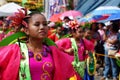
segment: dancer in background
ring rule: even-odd
[[[55,32],[48,36],[48,38],[49,38],[55,42],[56,41],[63,37],[63,30],[62,23],[58,22],[56,22],[55,25]]]
[[[82,67],[78,68],[80,70],[78,74],[77,71],[75,72],[73,77],[69,78],[71,79],[71,78],[75,80],[84,80],[82,79],[87,80],[94,80],[94,76],[90,76],[88,73],[87,69],[86,68],[85,69],[86,65],[84,65],[84,63],[88,57],[88,51],[94,52],[92,51],[94,51],[94,47],[93,43],[86,39],[83,39],[83,33],[84,35],[83,28],[75,21],[70,21],[69,25],[70,27],[70,32],[72,33],[72,37],[70,38],[64,38],[57,41],[56,42],[56,43],[58,47],[61,51],[66,52],[64,53],[70,56],[70,60],[72,57],[71,64],[73,61],[73,67],[75,67],[74,64],[74,60],[77,59],[77,62],[75,63],[79,62],[83,62],[83,63]],[[78,55],[77,57],[76,59],[76,55]]]

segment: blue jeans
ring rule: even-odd
[[[112,76],[113,78],[117,78],[118,74],[117,64],[116,63],[115,59],[111,58],[105,56],[105,60],[104,58],[105,62],[105,64],[104,77],[108,77],[108,75],[111,67],[112,72]],[[108,55],[108,52],[109,48],[107,48],[106,44],[104,44],[105,54],[106,55]]]

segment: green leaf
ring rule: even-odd
[[[45,38],[44,41],[46,44],[50,46],[55,45],[56,46],[55,42],[52,40],[48,38]]]
[[[18,38],[25,37],[27,35],[23,32],[18,32],[16,33],[11,35],[3,39],[0,43],[0,47],[3,46],[9,45],[11,43],[17,41]]]
[[[18,32],[16,33],[11,35],[7,37],[0,42],[0,47],[4,46],[17,42],[18,37],[20,39],[27,36],[26,35],[24,32]],[[56,46],[55,42],[48,38],[45,38],[44,41],[47,45],[52,46],[50,45],[55,45]]]
[[[62,37],[60,38],[67,38],[71,36],[71,34],[67,34]]]

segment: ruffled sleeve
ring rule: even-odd
[[[20,61],[20,50],[18,45],[17,44],[13,44],[8,46],[2,47],[0,49],[0,80],[17,80],[18,76]]]
[[[55,42],[58,47],[61,51],[64,51],[64,49],[68,49],[71,48],[71,43],[70,38],[64,38],[62,39],[61,39]]]
[[[55,63],[55,67],[54,80],[66,80],[70,78],[72,76],[73,76],[75,72],[73,68],[71,62],[72,64],[73,58],[73,56],[71,56],[67,54],[66,54],[58,49],[57,47],[53,46],[49,47],[51,48],[54,62]]]

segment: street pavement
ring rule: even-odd
[[[95,80],[101,80],[99,79],[103,76],[95,76]]]
[[[95,76],[95,80],[100,80],[102,78],[103,72],[103,67],[101,67],[100,69],[99,67],[98,73],[99,71],[99,75],[95,75],[94,78]],[[113,80],[110,78],[108,79],[106,80]]]
[[[102,76],[95,76],[95,80],[100,80]],[[111,80],[113,79],[109,79],[107,80]]]

